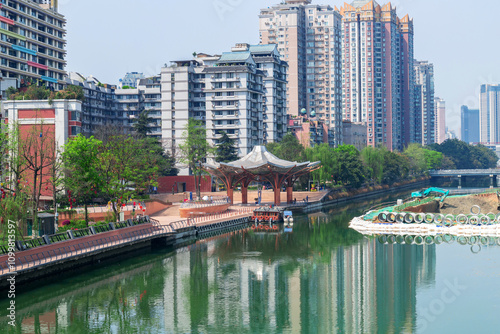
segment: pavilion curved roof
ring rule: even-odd
[[[271,173],[285,175],[283,174],[292,175],[306,173],[314,170],[320,167],[321,162],[293,162],[280,159],[271,153],[263,146],[255,146],[253,150],[246,156],[236,161],[229,163],[219,163],[211,164],[207,163],[203,164],[204,169],[217,175],[230,173],[243,175],[246,174],[251,174],[257,179],[261,176]]]

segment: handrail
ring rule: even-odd
[[[32,254],[16,257],[13,271],[17,271],[19,266],[24,267],[20,269],[26,269],[38,267],[43,264],[63,259],[75,257],[82,254],[114,246],[148,238],[154,236],[169,233],[165,228],[156,226],[154,228],[150,227],[135,231],[126,232],[120,235],[115,235],[92,240],[85,241],[84,239],[77,239],[83,241],[70,245],[62,246],[55,249],[45,250]],[[1,275],[11,272],[9,264],[6,260],[4,263],[0,263],[0,275]]]
[[[182,203],[180,207],[183,208],[202,208],[206,207],[223,205],[228,204],[230,203],[227,198],[222,199],[210,200],[207,204],[206,201],[198,202],[186,202]]]

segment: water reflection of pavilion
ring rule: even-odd
[[[298,332],[344,332],[348,333],[412,331],[416,324],[416,293],[419,286],[433,284],[435,276],[435,246],[397,245],[383,245],[373,240],[365,240],[359,244],[333,249],[328,264],[318,264],[308,258],[298,259],[281,258],[270,262],[257,253],[248,252],[234,258],[217,256],[214,243],[200,244],[189,252],[178,254],[173,262],[174,270],[168,272],[165,278],[164,292],[165,302],[165,330],[175,332],[179,331],[214,330],[225,324],[252,331],[274,331],[278,329],[291,329]]]

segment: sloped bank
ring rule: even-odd
[[[333,191],[324,197],[321,201],[309,203],[309,204],[301,209],[306,212],[316,211],[325,207],[341,204],[352,201],[364,199],[368,199],[382,195],[426,187],[429,183],[430,179],[429,177],[423,177],[412,181],[396,183],[391,186],[387,185],[381,186],[377,186],[366,188],[353,190],[346,192],[340,192],[334,193]]]

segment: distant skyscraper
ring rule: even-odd
[[[481,86],[480,97],[480,141],[483,143],[500,143],[500,93],[500,85],[490,85],[486,84]]]
[[[465,105],[461,107],[461,140],[468,143],[476,143],[480,142],[479,117],[479,109],[470,109]]]
[[[343,17],[342,29],[343,43],[342,78],[343,86],[342,90],[344,119],[353,122],[367,122],[368,146],[383,145],[390,149],[402,150],[406,144],[415,141],[414,106],[413,29],[413,22],[407,15],[401,19],[397,17],[396,8],[389,3],[382,7],[374,1],[362,0],[356,0],[350,5],[346,3],[340,12]]]
[[[280,4],[262,10],[259,16],[260,24],[260,38],[262,44],[277,44],[283,60],[289,62],[287,98],[287,113],[292,116],[307,115],[328,125],[328,141],[331,146],[341,145],[342,141],[341,78],[341,17],[339,11],[327,5],[312,5],[310,0],[286,0]]]
[[[435,117],[436,121],[435,123],[436,143],[440,144],[446,140],[446,123],[445,119],[446,115],[446,108],[445,101],[442,99],[438,97],[437,96],[434,100],[435,104],[434,106],[435,110]]]
[[[414,97],[415,101],[418,101],[418,105],[415,106],[415,142],[421,143],[423,145],[428,145],[436,142],[435,123],[436,123],[434,107],[434,75],[433,64],[431,64],[426,61],[416,61],[414,65],[415,75],[415,81],[416,85]]]

